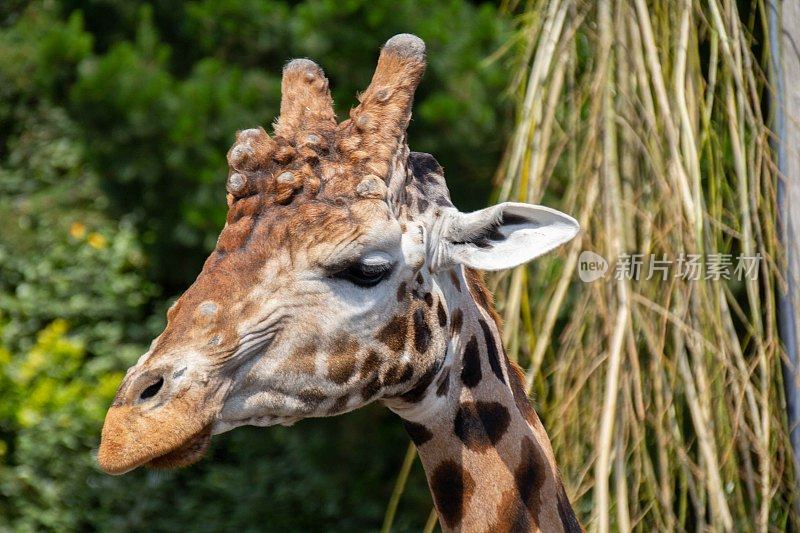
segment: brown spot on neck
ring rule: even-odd
[[[493,533],[517,533],[535,530],[530,515],[520,498],[517,490],[513,488],[504,491],[501,496],[500,502],[497,509],[497,516],[495,524],[492,525],[490,529]]]
[[[492,319],[496,324],[499,332],[501,330],[501,319],[494,307],[493,300],[493,296],[485,284],[483,273],[480,271],[468,268],[464,268],[465,276],[470,293],[478,305],[489,314]]]
[[[467,387],[472,388],[476,386],[481,382],[482,375],[480,355],[477,340],[473,334],[464,349],[462,360],[461,380]]]
[[[514,473],[514,479],[520,499],[533,517],[534,521],[538,526],[538,518],[541,505],[541,490],[545,480],[546,462],[540,449],[528,436],[521,441],[520,454],[520,462]]]
[[[538,416],[530,402],[528,395],[524,388],[525,376],[524,371],[515,363],[506,358],[507,367],[510,369],[509,376],[510,385],[517,409],[523,417],[532,428],[543,428]]]
[[[403,420],[404,427],[414,443],[418,447],[429,441],[433,436],[432,432],[424,425],[405,420]]]
[[[430,478],[430,487],[438,513],[448,528],[455,529],[460,523],[463,517],[465,507],[471,499],[475,486],[475,482],[471,475],[464,469],[462,465],[451,460],[446,460],[437,466]]]
[[[484,334],[484,338],[486,347],[486,355],[493,373],[501,383],[505,383],[500,356],[498,349],[498,343],[487,323],[482,318],[478,321]]]
[[[541,524],[538,519],[541,506],[541,492],[545,479],[545,461],[541,451],[530,437],[523,437],[520,446],[520,461],[514,472],[514,487],[503,492],[497,511],[496,523],[491,527],[491,531],[514,533],[524,531],[540,531]]]
[[[506,407],[497,402],[468,401],[460,405],[454,421],[454,433],[469,449],[482,452],[497,444],[507,432],[510,422],[510,415]]]

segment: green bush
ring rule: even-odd
[[[68,326],[65,320],[59,318],[41,331],[30,349],[13,357],[8,349],[0,347],[0,372],[3,386],[0,390],[0,488],[0,516],[16,529],[37,530],[44,528],[60,530],[75,529],[91,510],[87,503],[87,491],[83,480],[95,470],[92,457],[87,451],[95,445],[97,428],[122,376],[121,372],[101,371],[88,363],[85,343],[81,340],[67,336]]]

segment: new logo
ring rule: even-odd
[[[602,278],[608,270],[608,262],[603,257],[596,253],[588,250],[582,252],[579,257],[578,273],[581,280],[588,283]]]

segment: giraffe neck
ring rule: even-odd
[[[518,371],[506,358],[490,298],[477,274],[458,268],[440,281],[448,311],[449,340],[441,369],[421,401],[410,406],[390,405],[403,419],[404,424],[418,450],[443,529],[469,531],[581,531],[559,477],[549,439],[526,395]]]

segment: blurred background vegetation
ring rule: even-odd
[[[12,0],[0,3],[0,530],[375,530],[380,529],[409,441],[389,411],[375,407],[337,418],[302,422],[291,428],[242,428],[214,439],[209,459],[179,472],[136,471],[118,479],[106,476],[93,464],[102,418],[124,371],[163,327],[165,309],[195,277],[224,220],[225,154],[237,129],[269,124],[277,114],[281,65],[291,57],[308,56],[320,62],[329,76],[340,117],[369,81],[380,44],[396,32],[415,32],[428,43],[430,66],[418,94],[409,140],[413,149],[433,153],[444,166],[454,199],[463,211],[506,199],[548,204],[577,216],[585,229],[580,240],[531,266],[492,276],[510,355],[522,364],[579,516],[593,530],[784,530],[798,521],[790,504],[796,496],[785,418],[775,296],[780,289],[782,258],[775,225],[775,187],[767,7],[763,0],[532,0],[495,5],[473,1],[265,0],[130,1],[118,0]],[[593,249],[612,262],[624,252],[677,256],[692,253],[762,254],[759,280],[579,281],[574,276],[579,252]],[[411,467],[394,520],[394,531],[419,531],[428,520],[431,502],[418,461]]]

